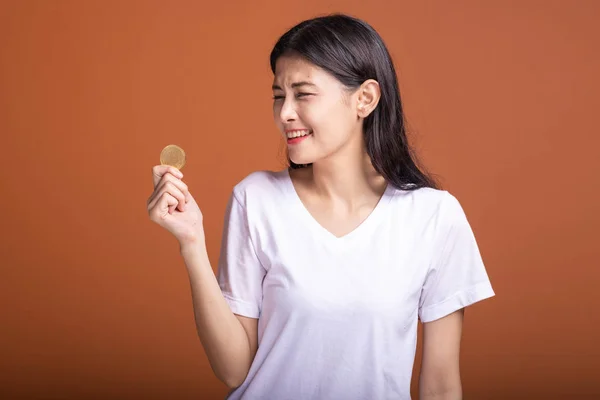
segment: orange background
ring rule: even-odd
[[[146,201],[152,191],[151,169],[165,144],[180,144],[189,155],[184,178],[203,210],[210,258],[216,269],[223,214],[231,187],[254,169],[281,169],[286,159],[272,117],[268,54],[279,35],[300,20],[333,11],[350,13],[370,22],[383,36],[396,62],[407,119],[417,148],[427,167],[441,177],[443,187],[458,196],[472,224],[497,296],[470,308],[466,313],[461,363],[465,399],[590,398],[600,394],[599,247],[599,142],[598,137],[600,49],[600,1],[455,1],[451,2],[345,1],[211,1],[11,1],[0,3],[0,131],[2,136],[1,197],[2,221],[0,299],[0,398],[220,399],[228,390],[214,377],[195,330],[188,278],[174,238],[148,219]]]

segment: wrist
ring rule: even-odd
[[[180,246],[180,250],[187,249],[195,248],[199,246],[204,248],[205,244],[205,238],[203,230],[190,229],[184,235],[179,235],[178,240]]]
[[[186,256],[190,256],[196,254],[206,253],[207,251],[205,241],[203,237],[199,238],[189,239],[179,242],[180,251],[181,255]]]
[[[179,240],[180,253],[184,258],[188,259],[203,260],[208,257],[205,237],[203,231],[195,231],[190,234]]]

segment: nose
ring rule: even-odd
[[[297,116],[293,99],[286,98],[283,103],[279,112],[279,117],[282,123],[285,123],[293,121],[297,118]]]

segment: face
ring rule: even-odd
[[[273,110],[275,122],[287,143],[289,157],[296,164],[314,163],[350,148],[362,145],[362,123],[357,114],[357,96],[346,88],[330,74],[298,56],[282,56],[277,60],[273,88]]]

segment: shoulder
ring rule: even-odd
[[[447,225],[464,219],[465,215],[461,204],[455,195],[446,190],[437,189],[425,187],[413,190],[407,190],[395,189],[394,194],[394,202],[396,206],[408,210],[414,218],[433,222],[437,225]]]
[[[286,188],[288,173],[286,169],[282,170],[276,171],[263,170],[255,171],[249,174],[236,184],[233,189],[233,195],[241,204],[245,205],[250,202],[272,199],[276,198],[278,194],[282,193]]]

